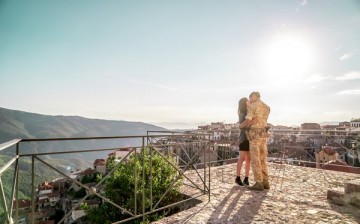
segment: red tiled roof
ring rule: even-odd
[[[308,130],[311,129],[309,130],[314,129],[320,129],[320,125],[316,123],[305,123],[301,124],[301,129],[305,130],[308,129]]]
[[[40,191],[43,190],[51,190],[53,187],[51,182],[44,181],[44,182],[40,184],[38,188]]]
[[[115,152],[112,152],[108,154],[109,157],[112,156],[116,155],[115,154]]]
[[[31,201],[26,199],[19,199],[18,202],[18,207],[21,208],[25,208],[30,207],[31,203]],[[13,205],[13,209],[16,209],[16,200],[14,200]]]
[[[329,155],[333,155],[337,152],[331,148],[333,147],[327,146],[323,148],[324,153],[328,154]]]
[[[37,224],[53,224],[56,222],[53,220],[47,220],[45,221],[39,221],[35,223]]]
[[[90,176],[88,175],[93,175],[94,174],[94,170],[93,170],[90,168],[87,169],[83,171],[82,170],[82,174],[86,175]]]
[[[106,164],[106,163],[105,159],[96,159],[93,164],[95,166],[105,166]]]

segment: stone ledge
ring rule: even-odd
[[[327,191],[327,199],[331,202],[338,205],[345,205],[345,204],[353,206],[357,208],[360,208],[360,179],[354,179],[344,184],[344,189],[342,188],[337,188],[331,189]]]
[[[353,180],[349,182],[345,183],[345,194],[358,192],[359,194],[360,192],[360,179],[356,179],[354,180]]]
[[[345,205],[345,194],[343,190],[344,189],[336,188],[335,189],[331,189],[327,191],[327,199],[336,204],[341,205]]]

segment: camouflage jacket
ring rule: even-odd
[[[250,126],[249,131],[249,140],[253,140],[259,138],[266,138],[267,136],[267,130],[266,128],[267,124],[267,120],[270,113],[270,107],[260,100],[257,101],[251,104],[251,109],[248,110],[248,115],[247,113],[246,119],[251,120],[255,118],[255,123]]]

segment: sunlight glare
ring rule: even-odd
[[[313,62],[313,50],[311,44],[306,39],[299,35],[291,34],[281,34],[274,37],[268,47],[265,48],[265,63],[266,71],[270,74],[274,75],[289,76],[296,75],[300,75],[310,70]]]

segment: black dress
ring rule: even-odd
[[[244,128],[243,130],[241,130],[239,138],[240,143],[239,146],[239,150],[242,151],[249,151],[249,142],[246,136]],[[239,116],[239,123],[241,124],[245,119],[245,115],[242,113],[240,113]]]
[[[250,141],[246,140],[245,141],[239,144],[239,150],[242,151],[249,151],[249,142]]]

